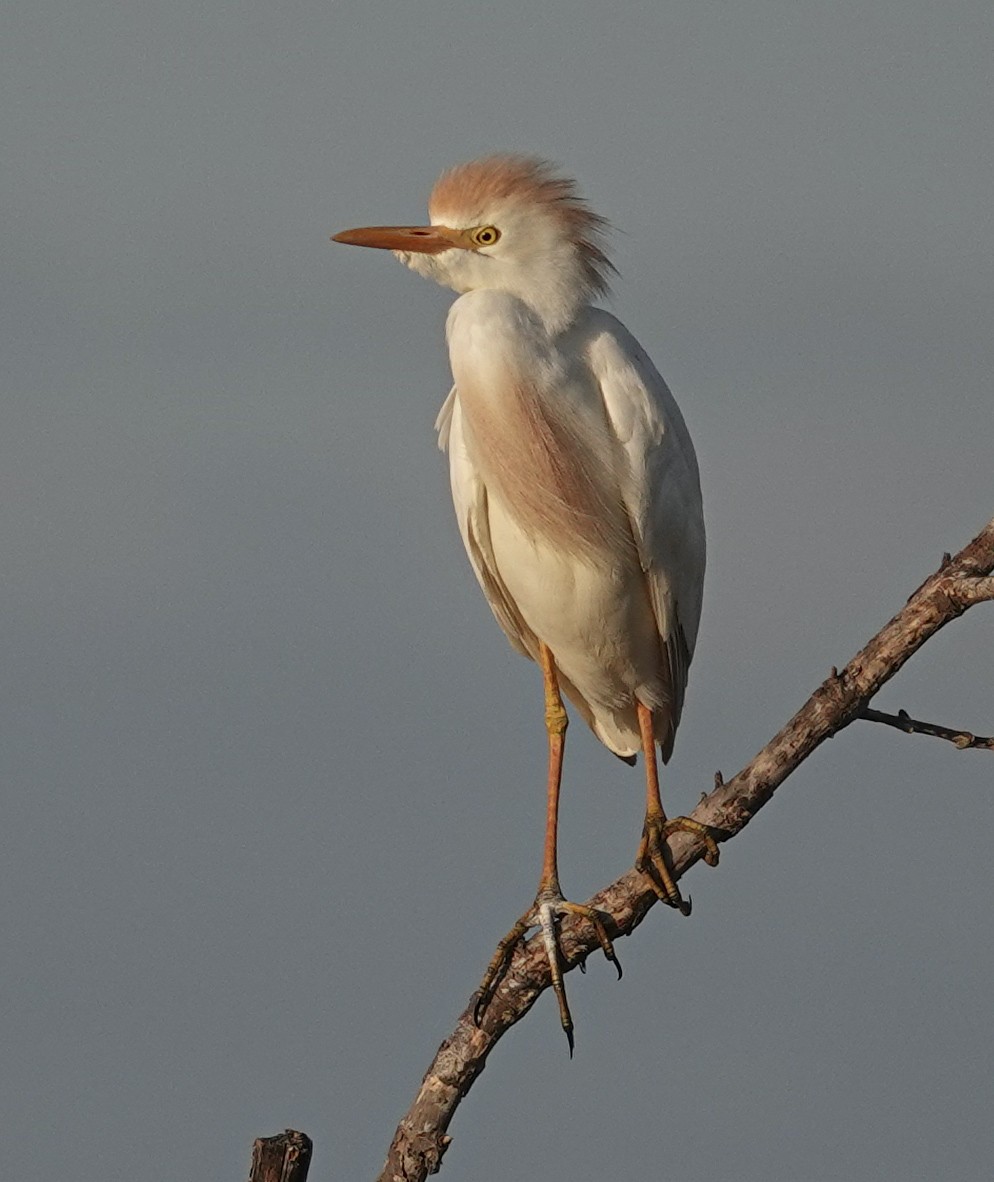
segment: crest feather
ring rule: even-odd
[[[615,269],[603,249],[602,244],[609,225],[607,220],[594,212],[579,194],[574,180],[558,174],[554,165],[540,158],[513,154],[496,154],[458,165],[441,174],[433,189],[429,201],[429,214],[433,221],[441,213],[458,213],[470,220],[483,217],[484,211],[501,201],[519,202],[543,206],[563,222],[569,234],[579,248],[590,289],[594,293],[604,293],[608,288],[610,275]]]

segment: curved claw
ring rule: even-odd
[[[653,873],[639,867],[648,879],[659,900],[678,911],[683,917],[689,917],[692,911],[692,900],[689,896],[684,898],[673,883],[673,894],[667,892],[665,879],[662,871],[657,864],[653,862]],[[663,881],[657,881],[657,877]]]

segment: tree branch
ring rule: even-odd
[[[742,830],[788,776],[822,743],[863,715],[871,699],[936,632],[975,604],[994,597],[994,519],[968,545],[931,575],[875,637],[840,672],[835,669],[771,741],[727,784],[716,777],[716,787],[690,815],[713,830],[718,841],[726,841]],[[438,1170],[449,1141],[446,1131],[458,1105],[484,1067],[489,1054],[502,1035],[526,1014],[550,983],[549,966],[538,935],[519,947],[478,1028],[473,1021],[473,1000],[462,1013],[452,1034],[442,1043],[423,1080],[413,1105],[400,1123],[378,1182],[419,1182]],[[644,876],[633,868],[589,900],[602,913],[611,939],[632,933],[658,898]],[[588,922],[567,918],[560,927],[564,972],[581,963],[599,946]],[[680,878],[705,852],[698,837],[679,831],[668,840],[674,879]]]
[[[857,716],[862,720],[881,723],[896,728],[907,734],[920,734],[943,739],[953,743],[959,749],[977,749],[994,750],[994,737],[977,736],[971,732],[944,727],[940,725],[911,718],[906,711],[900,709],[896,715],[864,707]]]
[[[259,1138],[254,1142],[250,1175],[248,1182],[306,1182],[312,1153],[312,1143],[308,1135],[288,1128],[283,1134],[265,1138]]]

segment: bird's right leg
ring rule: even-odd
[[[483,978],[474,1010],[474,1020],[478,1026],[484,1013],[506,972],[515,948],[530,927],[538,926],[541,930],[560,1013],[561,1023],[573,1054],[573,1023],[567,1001],[557,938],[557,917],[564,914],[581,915],[591,923],[606,957],[614,964],[620,978],[621,968],[600,916],[594,908],[568,901],[563,897],[559,880],[557,859],[558,811],[565,741],[568,718],[562,702],[553,655],[546,645],[540,643],[540,655],[545,691],[545,720],[549,743],[546,828],[542,876],[534,904],[516,923],[500,942]]]

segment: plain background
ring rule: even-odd
[[[544,741],[538,671],[509,650],[473,582],[458,539],[431,424],[449,383],[441,328],[450,297],[381,255],[329,245],[329,234],[353,224],[418,221],[441,168],[495,150],[532,151],[559,161],[612,223],[620,276],[611,306],[644,342],[681,401],[701,458],[711,557],[700,646],[665,796],[673,811],[691,807],[718,767],[730,776],[775,732],[834,664],[843,664],[949,551],[965,543],[994,513],[992,338],[992,21],[989,0],[587,2],[56,0],[6,0],[2,21],[2,581],[2,1158],[20,1182],[244,1178],[253,1137],[295,1125],[316,1138],[315,1179],[371,1179],[433,1053],[473,990],[496,941],[534,894],[542,840]],[[816,753],[721,860],[684,880],[696,907],[688,922],[659,908],[620,950],[624,981],[599,959],[568,980],[578,1029],[572,1064],[549,996],[503,1041],[453,1125],[445,1179],[971,1180],[989,1176],[992,1133],[992,756],[861,724]],[[581,900],[631,864],[641,826],[642,781],[574,726],[568,756],[561,853],[564,889]],[[984,733],[994,731],[994,618],[988,605],[938,636],[876,703]]]

